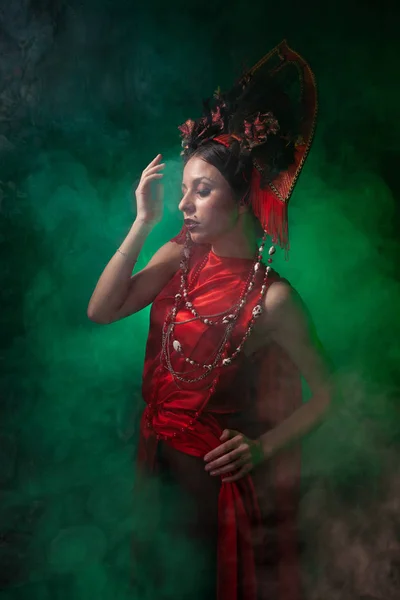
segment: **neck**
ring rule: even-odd
[[[212,245],[212,250],[216,256],[238,258],[247,258],[251,259],[255,256],[257,248],[257,241],[256,230],[251,216],[246,214],[243,219],[239,219],[236,226],[231,230],[216,240]]]

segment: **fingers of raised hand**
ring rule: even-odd
[[[153,179],[160,178],[164,175],[158,171],[162,170],[165,166],[165,163],[161,163],[163,164],[158,165],[147,170],[143,171],[140,182],[142,184]]]
[[[161,163],[162,158],[162,154],[158,154],[145,168],[143,171],[143,174],[155,168],[157,168],[164,164],[165,163]]]
[[[142,175],[145,176],[150,175],[154,173],[159,171],[165,167],[165,163],[161,163],[153,166],[149,166],[143,171]]]
[[[145,171],[152,168],[153,166],[157,166],[159,163],[162,157],[161,153],[160,155],[159,153],[148,165],[144,170]]]
[[[145,176],[142,175],[142,177],[139,183],[137,188],[136,193],[147,191],[148,188],[151,183],[151,182],[155,181],[160,180],[164,177],[162,173],[153,173],[153,174]],[[160,183],[162,183],[161,180]]]

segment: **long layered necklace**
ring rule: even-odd
[[[179,290],[175,297],[175,302],[165,320],[162,331],[162,349],[160,359],[170,373],[179,388],[184,384],[190,384],[199,382],[208,378],[209,382],[205,384],[206,393],[202,405],[181,429],[181,434],[192,427],[203,411],[216,387],[222,370],[232,364],[240,353],[256,322],[263,312],[263,301],[267,288],[267,279],[272,267],[267,265],[259,293],[251,312],[251,316],[244,334],[236,349],[228,356],[229,343],[237,321],[248,300],[248,296],[254,287],[257,274],[260,268],[267,236],[265,231],[261,243],[247,278],[243,285],[237,302],[232,306],[221,312],[214,314],[201,315],[190,300],[189,296],[209,258],[208,252],[193,274],[189,284],[188,279],[191,251],[190,235],[188,232],[183,251],[180,266],[181,273]],[[192,322],[197,320],[210,327],[226,325],[220,342],[213,354],[206,362],[202,363],[194,360],[186,355],[181,343],[175,334],[175,327]],[[172,363],[174,353],[178,354],[192,369],[181,371],[175,370]],[[183,321],[177,321],[177,314],[183,308],[189,310],[192,316],[188,319]],[[152,413],[157,410],[157,404],[149,403],[148,427],[152,426]],[[275,246],[270,246],[268,263],[272,262],[272,256],[275,252]],[[177,433],[172,434],[176,438]],[[192,375],[197,372],[197,376]]]
[[[190,259],[190,247],[188,237],[184,247],[182,259],[180,266],[181,272],[181,282],[179,291],[175,296],[175,302],[164,323],[162,338],[162,359],[176,382],[189,383],[194,383],[207,378],[216,368],[229,366],[242,350],[245,342],[250,335],[256,321],[262,313],[263,300],[267,287],[267,279],[272,267],[267,266],[259,295],[252,310],[252,315],[245,332],[239,344],[229,357],[227,353],[230,339],[240,313],[247,302],[248,296],[254,287],[257,274],[260,268],[267,234],[264,231],[264,236],[249,274],[243,286],[237,302],[232,306],[217,314],[200,315],[188,297],[196,282],[209,257],[208,252],[193,274],[189,287],[188,280],[188,275]],[[198,320],[207,326],[225,325],[225,330],[219,345],[215,350],[214,357],[204,363],[198,362],[185,355],[182,345],[175,335],[175,325],[181,325]],[[179,354],[195,369],[183,372],[176,371],[172,364],[172,351]],[[177,314],[183,306],[190,311],[193,316],[185,321],[176,321]],[[267,262],[272,262],[271,256],[276,252],[273,245],[269,251],[270,258]],[[203,372],[196,377],[191,377],[192,373],[199,370]]]

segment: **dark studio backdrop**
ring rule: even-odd
[[[141,509],[132,497],[133,461],[141,409],[140,383],[149,310],[109,326],[95,325],[86,316],[87,304],[101,271],[129,230],[135,213],[130,189],[150,160],[160,151],[166,160],[164,220],[148,238],[137,268],[144,266],[156,248],[179,231],[180,143],[176,125],[201,113],[201,101],[219,85],[224,88],[283,38],[310,61],[319,83],[320,115],[314,146],[290,204],[291,256],[287,263],[279,253],[275,265],[301,293],[313,316],[321,338],[336,366],[341,393],[329,420],[305,440],[300,527],[306,600],[396,600],[400,584],[400,540],[399,399],[400,394],[399,157],[398,13],[386,0],[372,5],[341,1],[328,3],[221,1],[131,2],[127,0],[0,0],[0,241],[1,245],[0,600],[129,599],[130,533],[140,522]],[[174,597],[173,581],[163,596],[154,593],[143,571],[142,586],[133,600]],[[181,549],[160,535],[160,560],[172,560]],[[190,568],[178,584],[190,591]]]

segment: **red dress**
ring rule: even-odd
[[[298,370],[278,346],[270,344],[248,358],[242,351],[229,367],[222,368],[216,389],[209,399],[205,387],[207,379],[197,383],[177,385],[161,358],[162,327],[167,314],[172,307],[180,284],[180,274],[178,271],[155,300],[152,306],[143,377],[143,397],[147,405],[141,421],[138,463],[140,471],[154,472],[157,465],[157,447],[160,442],[175,450],[202,461],[205,454],[219,445],[222,432],[225,427],[233,428],[254,439],[290,415],[301,403],[301,385]],[[218,495],[217,572],[216,596],[219,600],[300,600],[300,588],[296,534],[296,512],[300,473],[300,454],[297,446],[282,452],[237,482],[220,484]],[[217,314],[236,303],[253,263],[251,259],[217,257],[207,246],[194,246],[188,278],[190,288],[191,278],[195,277],[189,297],[200,314]],[[187,357],[199,362],[208,362],[221,338],[224,326],[208,326],[197,320],[175,327],[175,334]],[[275,588],[263,581],[264,560],[272,523],[263,528],[264,502],[270,506],[272,497],[274,520]],[[257,274],[256,284],[234,327],[229,355],[241,341],[256,303],[264,273],[261,269]],[[179,372],[194,368],[176,351],[172,359],[174,369]],[[185,321],[193,317],[186,308],[178,312],[177,321]],[[209,251],[207,262],[198,274],[198,268]],[[269,283],[279,276],[273,272]],[[271,597],[271,589],[277,591]]]

